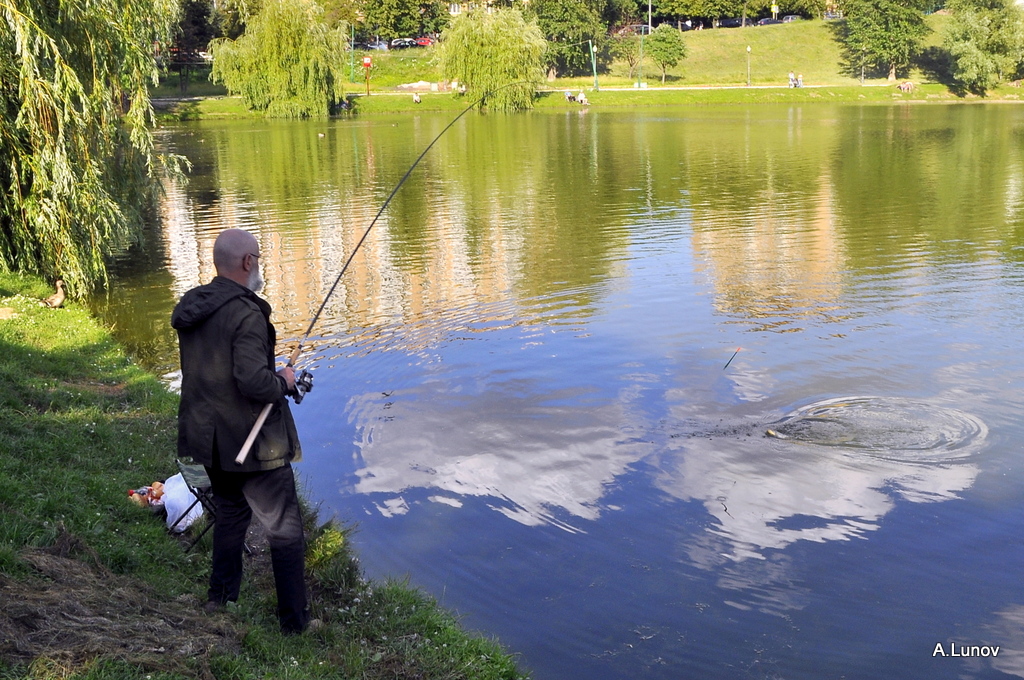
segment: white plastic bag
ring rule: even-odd
[[[179,533],[183,532],[197,519],[203,514],[203,506],[189,490],[180,472],[164,481],[163,500],[167,513],[166,522],[169,529],[173,526],[173,531]],[[182,519],[177,521],[188,511]],[[189,507],[196,503],[190,510]]]

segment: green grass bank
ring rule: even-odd
[[[888,83],[873,83],[866,85],[810,85],[803,88],[789,88],[785,86],[721,86],[633,89],[621,89],[603,86],[598,90],[585,87],[591,110],[689,105],[851,103],[865,104],[983,102],[1019,102],[1024,95],[1020,88],[1006,86],[990,92],[987,97],[956,94],[940,83],[918,83],[912,92],[902,92]],[[422,93],[420,103],[414,103],[410,94],[376,92],[368,96],[362,94],[351,96],[352,111],[342,116],[426,112],[459,112],[473,102],[470,97],[458,97],[448,93]],[[261,117],[247,110],[240,97],[213,97],[161,103],[161,117],[163,122]],[[574,94],[584,88],[574,87],[540,92],[535,103],[536,110],[581,110],[580,105],[566,102],[563,92],[569,88]]]
[[[370,582],[363,578],[349,542],[350,529],[331,522],[320,524],[315,509],[307,509],[307,570],[315,628],[300,636],[285,637],[278,633],[269,553],[256,532],[239,605],[221,614],[202,613],[209,568],[210,534],[188,553],[182,538],[168,534],[162,518],[129,502],[126,491],[174,475],[177,396],[129,360],[108,331],[81,305],[49,310],[38,302],[52,290],[39,280],[0,273],[0,488],[0,581],[5,605],[0,610],[0,677],[4,679],[148,680],[294,678],[361,678],[513,679],[521,677],[513,658],[494,641],[464,632],[456,618],[426,595],[400,582]]]

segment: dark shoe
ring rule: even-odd
[[[203,609],[206,614],[211,614],[220,613],[226,611],[226,607],[225,603],[210,600],[204,604]]]
[[[314,630],[320,627],[321,623],[317,620],[314,626],[311,623],[308,611],[304,611],[301,616],[294,616],[281,619],[281,630],[284,635],[298,635],[303,633],[310,628]]]

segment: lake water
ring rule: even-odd
[[[315,373],[315,390],[294,410],[305,449],[301,480],[324,513],[359,525],[354,540],[368,575],[406,577],[461,615],[467,627],[499,638],[538,680],[664,678],[1024,678],[1024,355],[1024,107],[1012,105],[840,107],[822,106],[706,107],[465,116],[422,161],[368,238],[320,319],[300,363]],[[111,294],[94,302],[142,363],[173,379],[177,352],[167,318],[178,295],[213,276],[210,247],[223,227],[250,228],[261,241],[263,273],[285,356],[293,346],[389,191],[451,116],[421,115],[302,123],[208,122],[161,129],[159,141],[195,166],[189,185],[168,183],[163,211],[148,246],[120,262]]]

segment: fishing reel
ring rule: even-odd
[[[295,375],[294,384],[294,389],[290,394],[295,404],[300,404],[306,393],[313,389],[313,375],[307,370],[303,369],[301,372]]]

